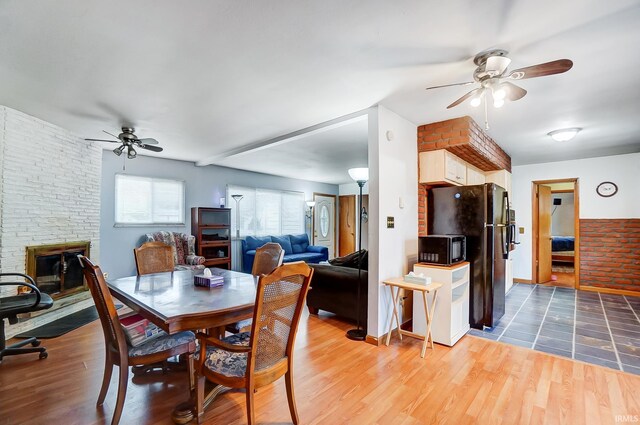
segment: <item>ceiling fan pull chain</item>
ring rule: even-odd
[[[488,110],[487,99],[488,96],[484,96],[484,100],[485,124],[485,130],[489,130],[488,114]]]

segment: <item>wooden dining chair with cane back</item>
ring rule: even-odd
[[[117,425],[123,410],[128,380],[128,366],[148,365],[165,361],[169,357],[181,355],[188,356],[189,381],[192,388],[193,368],[193,354],[196,350],[194,333],[188,331],[170,335],[158,329],[153,332],[153,338],[137,340],[134,346],[132,336],[126,337],[101,269],[84,256],[78,255],[83,272],[96,306],[104,334],[106,351],[104,375],[96,406],[101,406],[105,399],[109,386],[114,366],[119,366],[119,384],[115,408],[111,424]]]
[[[197,387],[196,394],[196,409],[199,424],[203,418],[204,386],[206,379],[220,385],[232,388],[244,388],[246,392],[246,407],[249,425],[255,424],[254,407],[254,390],[275,381],[284,375],[289,408],[294,425],[299,423],[294,394],[293,371],[293,349],[298,326],[305,300],[314,271],[305,262],[296,262],[282,265],[270,274],[259,277],[251,331],[232,335],[221,340],[202,333],[196,334],[200,344],[199,355],[196,366]]]
[[[252,275],[257,276],[265,274],[269,274],[278,267],[282,265],[284,256],[284,251],[280,244],[270,242],[256,249],[256,253],[252,269]],[[227,325],[225,329],[231,333],[237,333],[250,331],[252,322],[252,319],[246,319]]]
[[[175,267],[173,252],[171,247],[163,242],[146,242],[139,247],[134,249],[134,256],[138,275],[166,272],[173,272]]]

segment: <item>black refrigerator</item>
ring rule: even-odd
[[[428,192],[428,234],[457,234],[466,236],[466,256],[470,266],[470,326],[478,329],[495,326],[505,311],[505,260],[508,256],[510,239],[508,217],[508,195],[505,189],[491,182],[483,185],[434,188]]]

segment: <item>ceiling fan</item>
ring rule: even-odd
[[[478,83],[480,87],[473,89],[449,105],[447,109],[454,107],[471,98],[470,105],[477,108],[484,100],[486,109],[487,101],[492,100],[495,108],[503,107],[505,100],[514,101],[519,100],[527,94],[526,90],[511,82],[526,79],[546,76],[563,73],[571,69],[574,63],[568,59],[562,59],[522,68],[507,72],[507,68],[511,61],[506,50],[498,49],[491,49],[477,54],[474,58],[474,62],[477,67],[473,75],[473,81],[429,87],[425,90]]]
[[[152,146],[158,144],[158,141],[152,138],[147,138],[139,139],[134,133],[135,129],[130,127],[122,127],[122,132],[118,136],[103,130],[103,132],[119,140],[92,139],[88,138],[87,141],[95,141],[115,143],[120,143],[122,145],[112,151],[118,156],[122,155],[123,151],[127,148],[127,158],[132,159],[138,156],[135,147],[148,150],[155,152],[162,152],[164,149],[158,146]]]

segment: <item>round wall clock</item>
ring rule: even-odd
[[[610,197],[616,194],[618,190],[618,188],[616,184],[612,182],[602,182],[597,186],[596,191],[600,196],[605,197]]]

